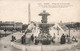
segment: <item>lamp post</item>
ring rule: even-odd
[[[68,27],[69,31],[69,38],[68,43],[70,43],[70,27]]]
[[[57,26],[57,30],[59,36],[59,28]]]
[[[13,35],[13,32],[14,28],[11,29]]]
[[[5,32],[5,38],[6,36],[6,30],[7,32],[6,26],[4,30]]]
[[[70,36],[70,27],[68,27],[69,31],[69,38]]]

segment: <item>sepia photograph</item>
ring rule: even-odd
[[[80,0],[0,0],[0,51],[80,51]]]

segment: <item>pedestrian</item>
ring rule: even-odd
[[[34,35],[32,33],[31,38],[32,43],[34,40]]]
[[[67,35],[66,40],[67,43],[71,42],[70,41],[70,39],[69,35]]]
[[[11,40],[13,43],[14,39],[14,36],[12,34],[12,38]]]
[[[39,42],[39,41],[35,35],[35,44],[36,46]]]
[[[61,37],[61,41],[60,42],[61,44],[65,44],[65,36],[64,33]]]
[[[24,34],[21,38],[21,43],[24,44],[25,44],[25,36]]]
[[[16,41],[16,37],[14,35],[14,41]]]

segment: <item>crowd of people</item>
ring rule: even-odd
[[[62,34],[62,35],[59,40],[61,41],[58,43],[62,44],[74,42],[78,42],[78,41],[75,37],[74,35],[71,40],[71,37],[68,35],[66,35]],[[55,37],[56,39],[55,33],[52,39],[52,42],[55,43]]]
[[[55,33],[53,37],[49,36],[51,35],[45,34],[39,35],[39,37],[34,36],[34,34],[32,34],[32,35],[28,37],[28,35],[26,38],[26,34],[22,36],[21,39],[21,44],[28,44],[32,43],[36,45],[39,43],[46,44],[51,44],[51,41],[53,43],[57,42],[56,41],[55,42],[56,36]],[[71,43],[71,40],[69,35],[66,35],[62,34],[62,36],[60,38],[60,43],[59,41],[60,44]],[[72,40],[73,42],[77,42],[77,40],[73,35]],[[12,34],[12,40],[10,41],[16,41],[15,35],[14,37]],[[42,37],[42,35],[43,35],[43,36]]]
[[[32,43],[37,44],[38,42],[38,40],[36,36],[34,37],[33,33],[29,38],[27,37],[25,36],[27,35],[23,35],[21,38],[21,43],[24,44],[28,44]]]

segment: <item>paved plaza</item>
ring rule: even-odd
[[[9,36],[1,38],[0,41],[0,51],[23,51],[20,49],[18,49],[12,46],[11,45],[11,36],[13,35],[9,35]],[[78,38],[79,42],[78,40],[78,45],[75,47],[71,49],[59,50],[60,51],[80,51],[80,38]],[[20,39],[23,34],[19,32],[12,34],[17,38],[15,39]],[[80,36],[79,34],[78,36]],[[44,46],[43,44],[42,46]],[[42,49],[41,51],[43,51]],[[49,44],[49,46],[50,46],[50,45]],[[52,46],[52,45],[51,44],[51,46]],[[38,48],[38,47],[37,46],[37,48]]]
[[[16,48],[11,46],[11,36],[13,35],[9,35],[9,36],[1,38],[0,41],[0,51],[18,51],[18,49],[16,49]],[[14,36],[17,38],[15,39],[20,39],[20,38],[23,34],[19,32],[15,33],[14,32]],[[20,51],[20,50],[19,49],[19,51]]]

